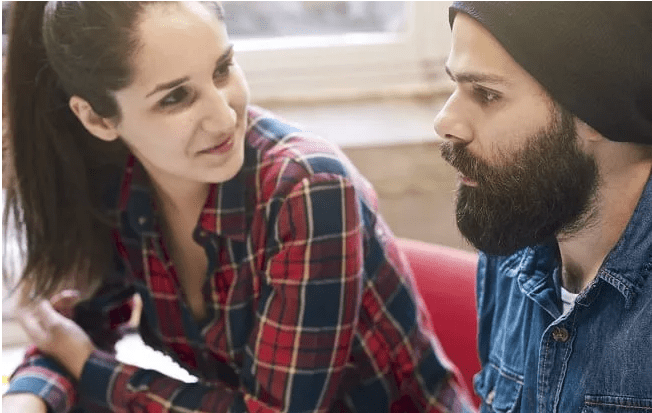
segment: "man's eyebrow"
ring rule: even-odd
[[[454,81],[460,83],[478,83],[476,82],[509,85],[508,80],[502,77],[495,75],[481,73],[469,72],[461,72],[454,75],[446,65],[445,70],[449,77]]]
[[[159,92],[167,90],[172,89],[188,81],[191,78],[188,76],[184,76],[184,77],[173,80],[169,82],[161,83],[155,86],[153,90],[146,95],[146,99]],[[216,62],[216,68],[222,64],[226,60],[232,57],[233,45],[230,45],[219,57]]]

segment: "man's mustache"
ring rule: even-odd
[[[489,167],[485,163],[471,155],[464,144],[457,144],[450,141],[445,141],[440,144],[440,150],[442,158],[466,177],[476,182],[480,183],[487,174]]]

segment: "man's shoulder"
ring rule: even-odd
[[[494,255],[479,251],[479,264],[478,271],[486,272],[490,271],[500,275],[508,275],[512,277],[516,276],[518,272],[533,273],[539,271],[549,271],[554,269],[558,264],[557,256],[558,256],[556,243],[553,239],[549,241],[533,246],[522,248],[508,255]]]
[[[533,252],[531,248],[525,248],[508,255],[495,255],[486,253],[482,251],[479,252],[478,274],[485,276],[491,275],[496,276],[504,276],[508,275],[513,276],[514,271],[517,271],[525,257],[532,255]]]

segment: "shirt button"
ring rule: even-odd
[[[555,341],[565,343],[569,338],[569,334],[567,329],[563,327],[555,327],[552,332],[552,336]]]

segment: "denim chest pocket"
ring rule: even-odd
[[[509,413],[518,411],[522,394],[523,380],[513,375],[500,370],[497,366],[489,363],[474,377],[474,388],[476,392],[482,400],[481,412],[486,413],[486,412]]]
[[[652,413],[652,398],[639,398],[624,396],[613,396],[587,395],[584,398],[584,404],[581,413]]]

